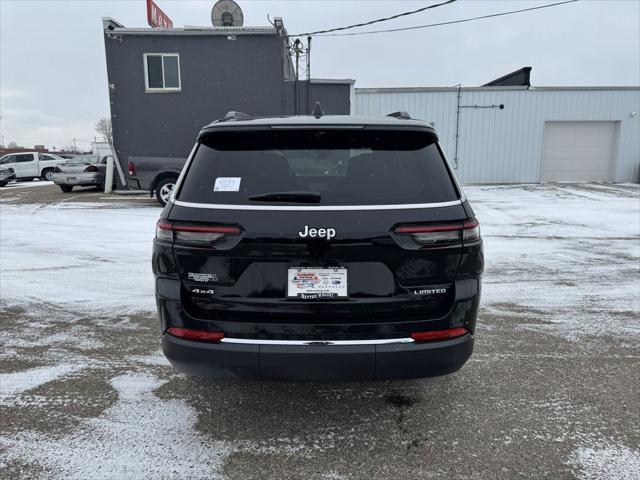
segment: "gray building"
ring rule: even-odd
[[[304,113],[319,100],[327,114],[350,114],[354,80],[322,80],[300,81],[297,88],[287,34],[281,19],[277,19],[273,27],[192,27],[165,29],[153,28],[127,28],[111,18],[104,18],[103,22],[110,102],[115,151],[124,170],[129,160],[142,157],[167,158],[186,158],[201,127],[233,110],[258,116],[291,114],[295,113],[295,94],[297,90],[299,113]]]

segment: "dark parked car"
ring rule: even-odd
[[[72,191],[74,186],[95,186],[103,189],[105,182],[106,165],[111,156],[89,155],[78,155],[57,166],[53,172],[52,179],[60,188],[63,192],[68,193]]]
[[[483,252],[478,222],[445,159],[432,126],[400,112],[383,118],[339,116],[318,116],[253,119],[231,115],[204,128],[157,226],[152,259],[164,354],[179,371],[200,376],[293,381],[375,380],[435,376],[458,371],[472,354],[480,294]]]
[[[16,178],[15,171],[11,168],[5,168],[0,165],[0,187],[3,187],[7,185],[11,180],[15,180]]]

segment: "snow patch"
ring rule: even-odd
[[[640,452],[629,448],[623,445],[614,444],[607,441],[601,441],[589,446],[581,446],[574,451],[568,463],[576,469],[574,472],[580,480],[637,480],[640,476]]]
[[[515,185],[511,186],[473,186],[464,188],[481,223],[486,262],[481,305],[482,312],[504,317],[518,318],[518,327],[558,334],[569,340],[576,340],[585,336],[614,336],[628,343],[639,343],[640,333],[640,189],[605,185],[550,185],[530,186]]]
[[[35,388],[46,383],[56,380],[69,374],[85,368],[84,366],[77,364],[60,364],[52,366],[39,367],[17,372],[7,373],[0,374],[0,402],[4,402],[7,398]]]
[[[131,361],[142,363],[140,364],[151,366],[165,366],[170,367],[171,365],[167,359],[162,352],[163,351],[159,351],[154,354],[145,356],[134,356],[130,357]]]
[[[154,207],[113,207],[96,204],[58,204],[54,205],[1,205],[0,241],[2,245],[2,261],[0,265],[0,281],[3,301],[10,305],[22,305],[42,302],[53,305],[64,305],[65,309],[86,312],[113,313],[114,298],[118,300],[118,314],[155,311],[154,285],[151,267],[151,256],[155,225],[160,210]]]
[[[151,393],[165,383],[153,375],[128,373],[112,379],[111,384],[118,394],[118,401],[98,418],[86,420],[80,429],[62,437],[44,436],[30,433],[11,439],[4,437],[0,442],[6,449],[7,460],[19,460],[41,465],[53,470],[52,478],[67,479],[107,478],[114,479],[167,478],[167,471],[179,478],[219,478],[222,463],[231,450],[225,442],[219,441],[211,442],[196,430],[197,413],[194,408],[179,400],[161,400]]]
[[[30,182],[25,181],[23,182],[11,182],[6,185],[3,189],[4,191],[11,190],[26,188],[41,187],[47,186],[54,185],[53,181],[34,180]]]

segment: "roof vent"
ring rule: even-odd
[[[405,111],[396,111],[398,112],[394,112],[387,115],[389,117],[393,117],[398,119],[409,120],[411,119],[411,116]]]
[[[316,119],[321,118],[324,114],[320,102],[316,102],[313,110],[312,114]]]

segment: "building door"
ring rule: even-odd
[[[611,181],[613,177],[614,140],[616,128],[616,122],[545,122],[540,178],[540,182],[554,182],[563,181],[572,182]]]

